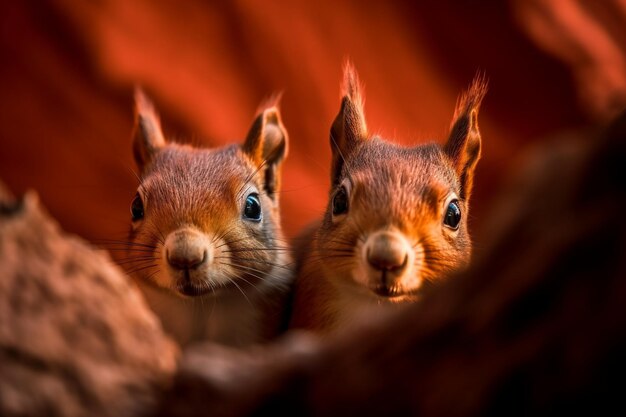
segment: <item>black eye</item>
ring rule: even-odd
[[[458,229],[461,218],[461,212],[458,200],[452,200],[449,204],[446,211],[444,219],[444,225],[454,230]]]
[[[259,199],[257,193],[252,193],[246,198],[244,210],[243,215],[245,219],[253,221],[260,221],[262,212],[261,211],[261,207]]]
[[[144,208],[142,200],[138,192],[131,203],[131,212],[132,220],[135,221],[142,219],[144,216]]]
[[[347,213],[348,211],[348,197],[347,192],[344,186],[340,186],[333,198],[332,204],[333,214],[335,216]]]

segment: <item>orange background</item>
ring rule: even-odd
[[[282,118],[290,134],[290,154],[285,164],[282,200],[284,228],[290,236],[323,212],[327,197],[330,159],[328,129],[338,109],[342,62],[349,57],[354,63],[365,86],[367,119],[370,130],[405,144],[445,139],[457,96],[469,84],[477,70],[485,71],[491,83],[479,120],[483,136],[483,158],[478,167],[471,223],[477,229],[485,215],[488,202],[514,158],[532,143],[565,129],[577,128],[609,117],[626,102],[625,44],[626,8],[623,2],[560,2],[556,1],[426,2],[411,6],[389,2],[274,2],[132,1],[120,0],[78,1],[60,0],[40,2],[4,1],[0,7],[0,178],[18,195],[30,188],[38,191],[44,204],[64,228],[89,239],[124,238],[129,222],[129,206],[137,185],[130,141],[133,116],[132,90],[134,83],[142,84],[160,109],[166,134],[181,140],[209,146],[243,140],[259,104],[271,94],[282,91]]]

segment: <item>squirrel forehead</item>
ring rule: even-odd
[[[187,193],[191,199],[213,194],[217,197],[236,192],[242,185],[253,171],[253,167],[243,156],[238,146],[234,145],[222,148],[210,149],[196,148],[186,145],[169,144],[157,152],[152,161],[143,174],[142,187],[151,194],[160,193],[165,198],[169,198],[173,195],[180,198],[184,198]]]
[[[376,228],[382,225],[394,225],[407,233],[415,233],[419,230],[426,230],[434,224],[439,225],[444,203],[452,191],[459,195],[459,181],[451,165],[440,146],[435,144],[421,145],[413,148],[403,147],[380,141],[365,143],[350,155],[344,167],[344,176],[351,178],[352,188],[351,197],[353,204],[351,211],[354,219],[363,229]]]
[[[450,191],[459,192],[459,181],[452,167],[438,144],[429,144],[412,147],[403,147],[380,140],[373,140],[356,149],[349,159],[348,164],[344,165],[344,175],[350,173],[350,177],[356,182],[355,187],[361,185],[379,190],[387,190],[392,193],[403,192],[408,189],[417,190],[431,194],[446,194]]]

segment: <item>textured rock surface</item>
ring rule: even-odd
[[[147,308],[136,289],[130,286],[123,274],[111,264],[108,257],[95,251],[79,239],[63,234],[40,208],[35,193],[28,193],[22,201],[13,201],[0,183],[0,416],[121,416],[145,414],[155,402],[155,394],[166,385],[175,367],[177,352],[172,343],[163,334],[155,318]]]

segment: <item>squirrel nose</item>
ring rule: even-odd
[[[208,256],[208,249],[206,245],[204,236],[200,233],[191,229],[183,229],[170,234],[165,241],[166,258],[169,265],[175,269],[194,269],[198,267],[206,261]]]
[[[205,261],[206,257],[206,251],[194,251],[192,252],[176,250],[174,251],[168,251],[167,260],[170,265],[171,266],[176,269],[195,269]]]
[[[375,233],[369,237],[366,243],[366,254],[367,260],[371,267],[377,270],[399,273],[407,266],[408,260],[408,245],[402,235],[392,232],[384,231]]]

